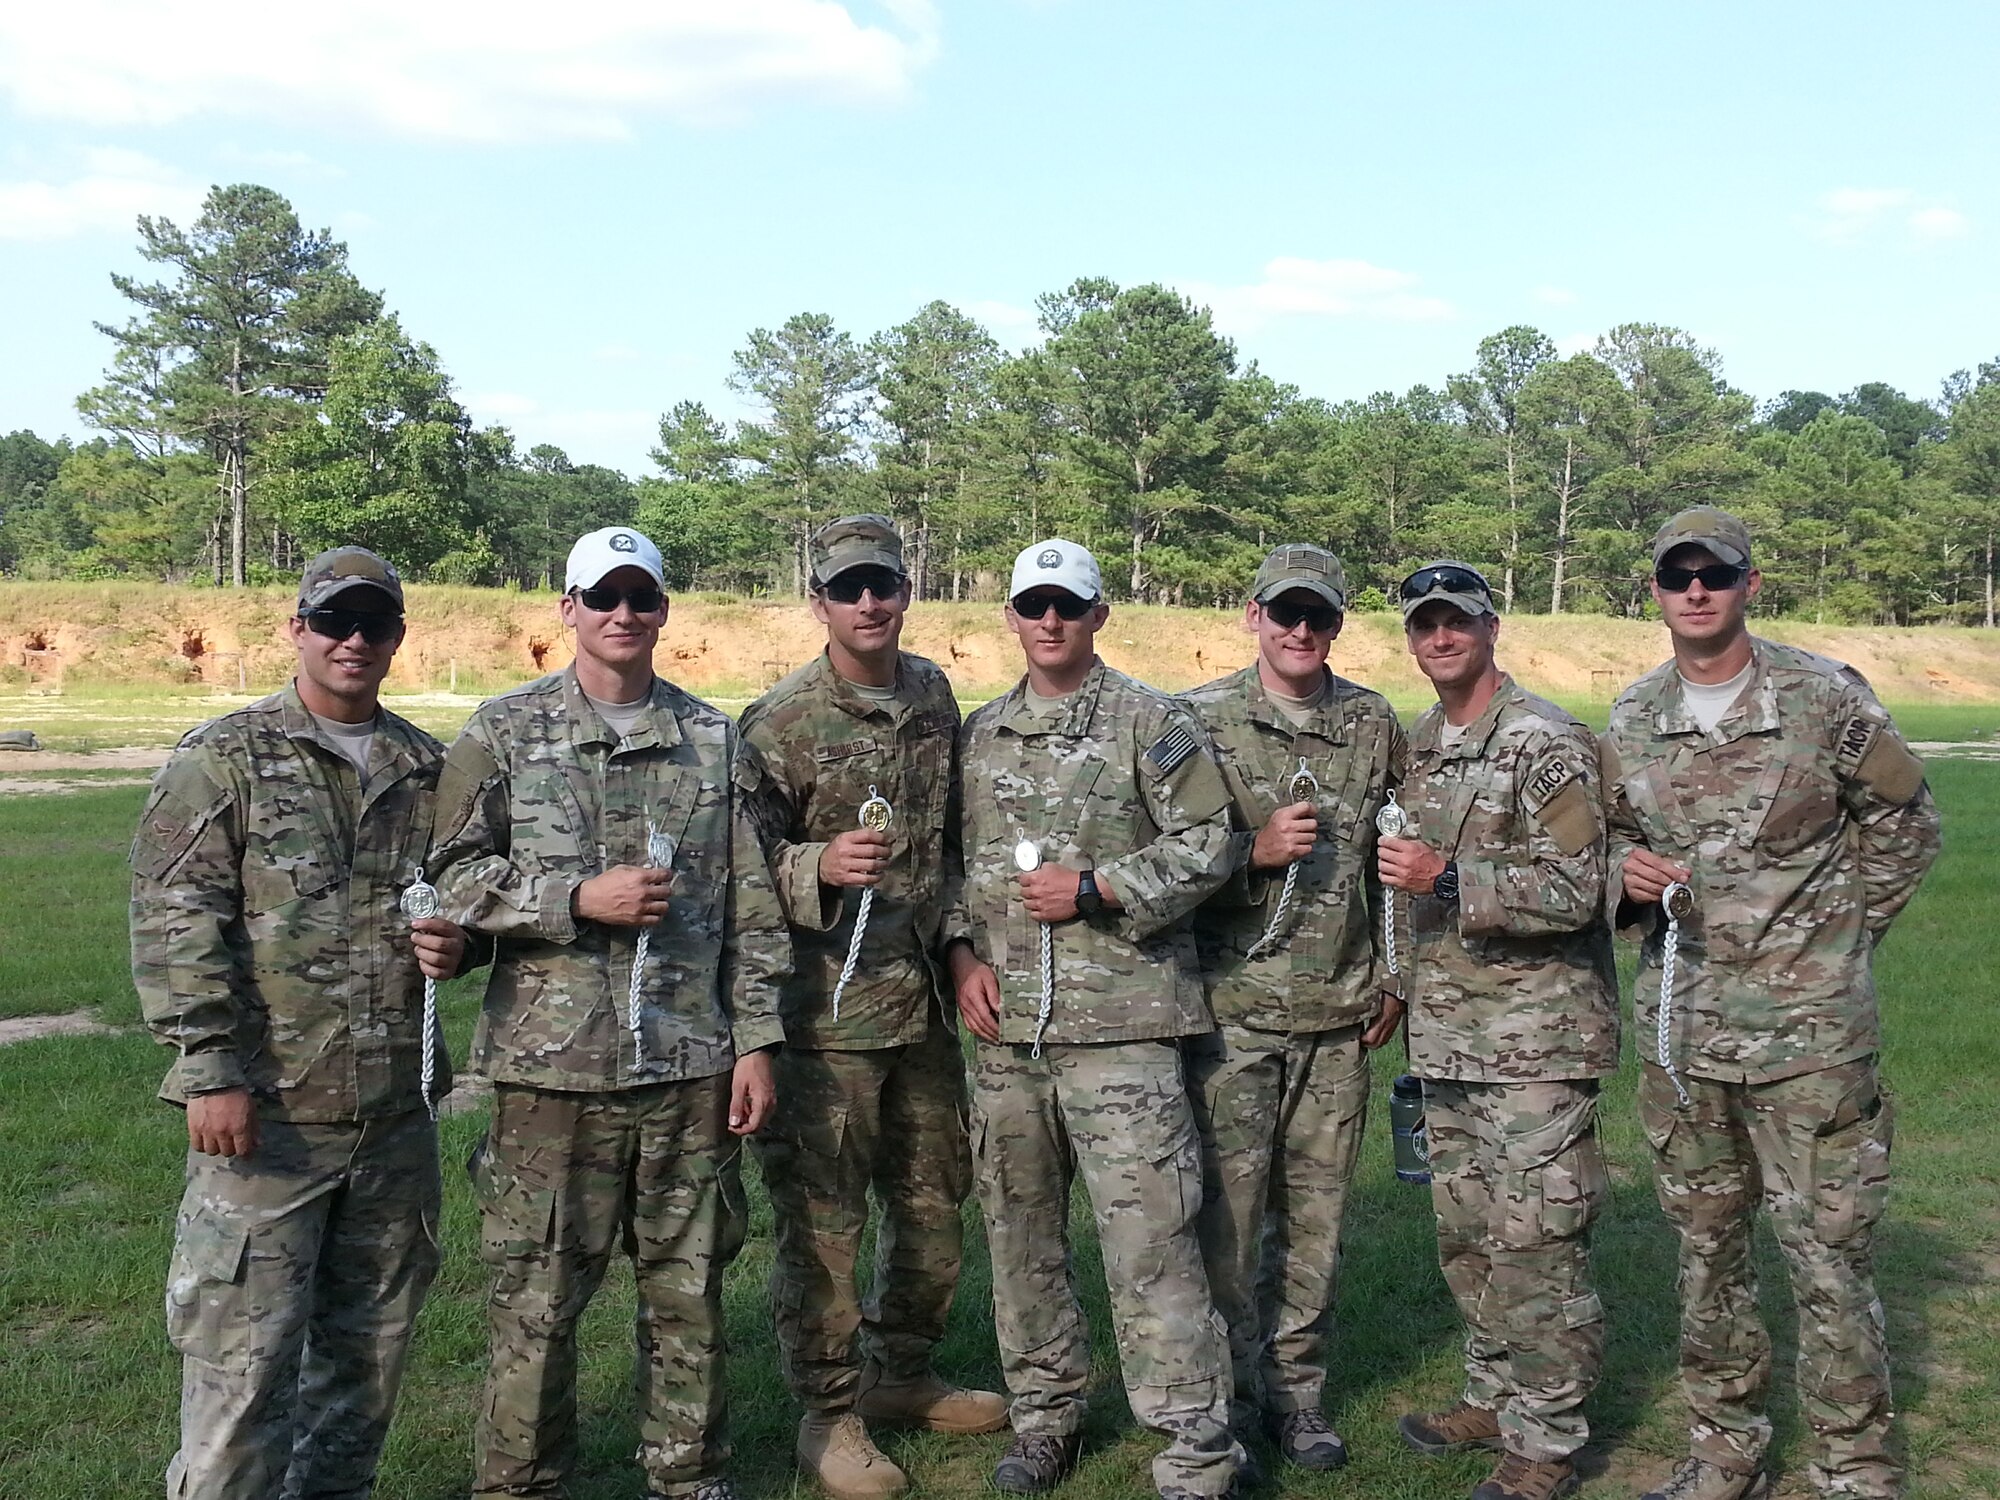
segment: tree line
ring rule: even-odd
[[[434,348],[411,335],[349,268],[346,248],[269,188],[217,187],[191,226],[141,217],[138,249],[161,279],[111,278],[134,311],[115,327],[104,382],[77,398],[90,441],[0,437],[0,574],[35,577],[140,577],[240,585],[289,576],[317,549],[352,540],[378,549],[416,579],[554,588],[571,538],[596,525],[635,523],[660,542],[675,587],[780,594],[804,590],[807,537],[835,514],[874,509],[898,518],[920,598],[991,598],[1020,546],[1063,533],[1097,552],[1113,598],[1188,604],[1235,603],[1262,553],[1279,540],[1315,539],[1342,554],[1359,608],[1382,604],[1400,574],[1428,557],[1453,556],[1486,568],[1510,610],[1633,615],[1645,604],[1646,542],[1665,516],[1697,502],[1736,509],[1756,530],[1769,610],[1826,621],[1994,624],[1995,540],[2000,530],[2000,358],[1949,376],[1929,401],[1873,381],[1843,394],[1788,390],[1760,404],[1727,383],[1717,354],[1680,328],[1628,322],[1566,357],[1537,329],[1514,325],[1479,341],[1467,370],[1432,385],[1333,402],[1270,379],[1215,328],[1209,312],[1169,288],[1086,277],[1038,299],[1039,342],[1010,354],[975,320],[941,300],[867,339],[814,312],[750,332],[727,380],[757,415],[731,425],[686,399],[661,416],[651,473],[636,479],[470,421]]]

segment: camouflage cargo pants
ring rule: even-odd
[[[1071,1187],[1080,1171],[1095,1215],[1125,1389],[1135,1418],[1170,1441],[1152,1465],[1155,1481],[1207,1497],[1227,1494],[1243,1456],[1228,1430],[1228,1339],[1209,1296],[1195,1227],[1201,1199],[1199,1146],[1175,1040],[1046,1046],[1038,1060],[1027,1046],[979,1045],[974,1069],[973,1130],[975,1173],[993,1264],[995,1324],[1016,1433],[1066,1435],[1080,1431],[1091,1362],[1090,1343],[1069,1257]]]
[[[1190,1096],[1202,1140],[1204,1196],[1199,1228],[1210,1288],[1229,1331],[1237,1427],[1246,1431],[1259,1411],[1286,1413],[1319,1408],[1325,1382],[1324,1360],[1337,1288],[1342,1214],[1365,1128],[1370,1076],[1359,1024],[1330,1032],[1289,1035],[1228,1026],[1184,1043]]]
[[[264,1119],[257,1148],[245,1159],[189,1154],[166,1300],[167,1334],[183,1357],[182,1444],[167,1473],[169,1500],[363,1500],[372,1488],[414,1321],[438,1265],[437,1227],[440,1189],[435,1125],[422,1110],[360,1123],[308,1124]]]
[[[638,1294],[636,1385],[643,1469],[652,1488],[664,1494],[688,1493],[727,1462],[721,1293],[724,1272],[741,1247],[747,1220],[740,1179],[740,1149],[726,1129],[729,1074],[593,1094],[499,1084],[489,1131],[469,1166],[482,1211],[482,1256],[497,1274],[488,1304],[489,1367],[475,1438],[475,1496],[559,1496],[577,1455],[576,1324],[602,1280],[615,1247],[632,1260]]]
[[[786,1378],[795,1396],[811,1411],[841,1411],[854,1405],[863,1358],[895,1377],[920,1376],[943,1332],[958,1279],[962,1252],[961,1204],[971,1188],[963,1061],[954,1032],[936,1020],[920,1043],[860,1051],[783,1049],[776,1064],[780,1110],[756,1147],[774,1215],[773,1312]],[[856,1296],[856,1263],[868,1217],[870,1188],[882,1211],[872,1286],[864,1302]]]
[[[1596,1134],[1596,1081],[1496,1083],[1425,1080],[1425,1100],[1441,1266],[1467,1327],[1465,1400],[1497,1414],[1506,1450],[1521,1457],[1544,1462],[1569,1456],[1589,1438],[1581,1405],[1597,1382],[1603,1358],[1603,1312],[1591,1282],[1586,1233],[1608,1194],[1608,1180]]]
[[[1683,1077],[1692,1102],[1682,1109],[1664,1071],[1645,1066],[1639,1096],[1642,1125],[1653,1149],[1658,1201],[1680,1233],[1681,1365],[1694,1453],[1739,1470],[1759,1466],[1772,1438],[1765,1407],[1772,1362],[1772,1343],[1761,1318],[1751,1252],[1753,1219],[1760,1197],[1785,1260],[1798,1310],[1797,1384],[1800,1406],[1816,1440],[1811,1469],[1818,1493],[1883,1500],[1901,1494],[1902,1470],[1887,1448],[1892,1406],[1884,1316],[1872,1282],[1872,1233],[1886,1206],[1893,1116],[1871,1058],[1767,1084],[1738,1084]]]

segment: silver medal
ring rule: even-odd
[[[1031,872],[1039,868],[1043,860],[1037,844],[1024,836],[1014,846],[1013,854],[1014,862],[1018,870],[1024,873]]]

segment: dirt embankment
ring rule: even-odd
[[[138,584],[49,584],[0,582],[0,686],[105,687],[200,683],[218,691],[268,690],[289,676],[292,652],[282,628],[295,596],[283,589],[227,591]],[[573,652],[551,596],[416,585],[410,589],[410,632],[390,678],[390,692],[491,692],[565,665]],[[720,696],[752,695],[818,651],[823,634],[802,603],[696,596],[678,598],[657,658],[661,672],[695,691]],[[1851,662],[1891,701],[2000,702],[2000,632],[1934,627],[1887,629],[1758,622],[1759,632]],[[1658,624],[1584,616],[1514,616],[1503,627],[1501,659],[1528,686],[1566,699],[1607,698],[1668,655],[1665,631]],[[1233,612],[1117,606],[1098,644],[1112,665],[1168,689],[1185,688],[1250,661],[1253,646]],[[989,696],[1019,675],[1019,654],[996,605],[932,603],[912,609],[905,644],[941,663],[967,697]],[[1335,669],[1399,697],[1423,696],[1394,615],[1352,617],[1333,654]]]

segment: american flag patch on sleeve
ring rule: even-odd
[[[1197,742],[1191,730],[1184,724],[1175,724],[1145,752],[1145,759],[1153,765],[1159,776],[1169,775],[1197,749]]]

